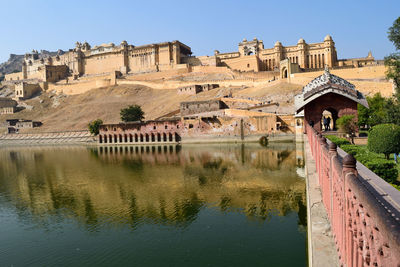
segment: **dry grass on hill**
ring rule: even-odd
[[[0,121],[4,121],[5,119],[18,118],[37,120],[43,122],[43,126],[29,131],[52,131],[75,130],[86,129],[89,121],[100,118],[106,123],[115,123],[120,121],[119,113],[121,108],[134,104],[141,105],[144,111],[146,119],[153,119],[179,108],[179,102],[187,100],[197,100],[213,98],[219,91],[203,93],[197,96],[177,95],[176,90],[155,90],[147,87],[134,85],[126,86],[128,85],[94,89],[83,94],[70,96],[62,95],[56,95],[50,92],[46,92],[39,96],[24,102],[33,108],[30,111],[28,108],[20,112],[10,115],[0,115]]]
[[[294,94],[298,87],[284,83],[273,86],[256,88],[220,88],[206,92],[201,93],[195,96],[183,95],[178,95],[175,89],[170,89],[158,90],[143,86],[135,85],[123,85],[104,88],[94,89],[79,95],[57,95],[50,92],[46,92],[41,95],[26,101],[28,108],[22,111],[12,115],[0,115],[0,121],[13,118],[38,120],[43,122],[42,127],[28,130],[31,132],[42,132],[86,129],[89,121],[100,118],[106,123],[116,123],[120,121],[119,113],[121,108],[134,104],[141,105],[144,111],[146,119],[154,119],[172,111],[179,109],[179,103],[183,101],[202,100],[211,99],[217,97],[221,97],[231,91],[234,96],[249,97],[261,99],[267,96],[277,95],[286,92],[282,101],[286,103],[286,99],[292,99]]]

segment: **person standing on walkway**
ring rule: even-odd
[[[326,131],[328,130],[327,126],[328,127],[327,119],[324,115],[323,119],[324,129]]]
[[[327,117],[327,127],[328,131],[332,130],[330,126],[331,118],[329,117]]]

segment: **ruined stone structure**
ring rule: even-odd
[[[129,144],[137,143],[135,144],[156,143],[173,143],[181,141],[180,130],[182,126],[181,120],[177,119],[172,119],[170,120],[138,122],[101,125],[98,142],[101,144]]]
[[[344,115],[354,115],[357,121],[357,105],[358,103],[368,108],[368,104],[363,94],[356,90],[354,85],[343,79],[330,73],[327,67],[324,74],[318,77],[313,80],[303,88],[302,93],[295,97],[295,105],[297,113],[304,110],[305,124],[314,124],[314,128],[318,131],[322,131],[322,125],[321,121],[323,112],[326,111],[330,113],[333,120],[333,128],[335,128],[335,123],[336,119]]]
[[[177,117],[139,122],[111,124],[105,124],[100,127],[100,131],[98,139],[98,144],[146,144],[169,143],[190,142],[195,142],[206,139],[211,141],[228,139],[238,141],[250,138],[253,141],[257,141],[261,136],[270,135],[283,135],[288,133],[293,137],[294,129],[294,121],[292,115],[282,115],[278,116],[274,114],[247,110],[249,105],[245,105],[243,109],[231,109],[221,99],[213,99],[215,100],[181,102],[180,117]],[[173,112],[174,116],[178,114]]]
[[[215,100],[193,101],[185,102],[181,102],[180,106],[180,110],[181,116],[183,116],[200,113],[205,112],[216,111],[227,108],[226,104],[222,101],[217,99]]]
[[[19,82],[15,84],[15,99],[17,100],[21,100],[30,98],[32,96],[41,91],[41,89],[42,89],[38,83]]]
[[[328,144],[326,139],[310,126],[306,124],[307,137],[315,163],[322,197],[322,202],[326,210],[331,226],[341,266],[400,266],[400,192],[342,150],[333,143]]]
[[[182,94],[195,95],[201,92],[205,92],[219,87],[219,85],[217,84],[203,84],[199,85],[195,84],[196,85],[192,85],[178,88],[178,94]]]
[[[41,122],[37,121],[28,120],[20,119],[9,119],[5,121],[6,128],[7,126],[8,133],[14,133],[19,132],[20,129],[29,129],[37,127],[39,127],[43,124]]]
[[[11,114],[15,113],[17,105],[17,102],[9,98],[4,97],[0,97],[0,114]]]

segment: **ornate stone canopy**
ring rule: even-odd
[[[362,93],[355,89],[355,86],[349,82],[341,78],[330,73],[328,68],[326,67],[324,73],[313,80],[304,87],[301,94],[295,96],[295,104],[296,112],[300,112],[305,106],[307,104],[321,96],[330,93],[341,95],[354,101],[368,108],[368,103]]]

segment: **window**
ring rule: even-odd
[[[247,64],[248,69],[250,66],[250,64]]]
[[[156,128],[155,124],[153,127],[154,131]]]
[[[165,125],[165,129],[168,129],[168,125]]]

